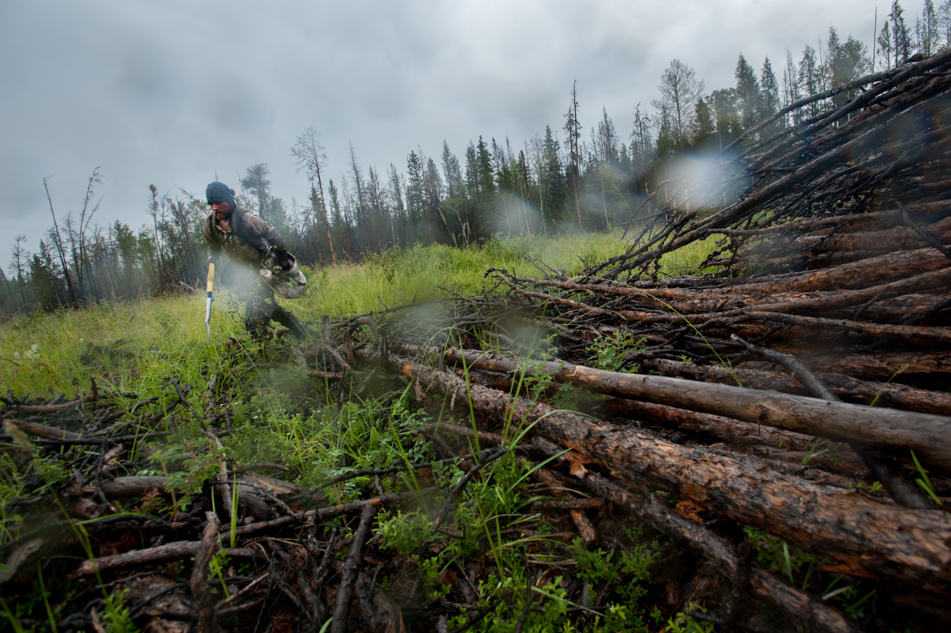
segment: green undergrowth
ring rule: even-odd
[[[420,246],[405,250],[396,247],[370,257],[367,261],[359,263],[343,263],[318,270],[305,270],[314,289],[302,300],[292,304],[305,319],[317,319],[322,313],[337,318],[448,296],[445,288],[461,294],[481,294],[484,287],[484,271],[489,268],[504,268],[521,276],[541,276],[540,270],[527,261],[526,256],[541,260],[553,268],[575,275],[583,269],[582,259],[591,263],[613,256],[627,247],[619,232],[561,236],[547,239],[523,237],[490,240],[484,244],[465,248],[456,248],[442,245]]]
[[[214,485],[222,460],[234,466],[278,465],[281,477],[308,490],[295,503],[317,508],[385,494],[428,491],[398,509],[380,511],[370,547],[401,562],[419,582],[410,582],[417,602],[446,597],[451,587],[448,576],[476,560],[485,571],[473,586],[479,608],[489,613],[469,631],[602,631],[707,630],[705,623],[657,607],[663,590],[653,578],[663,545],[633,527],[624,533],[621,547],[591,550],[573,536],[573,527],[551,525],[530,507],[537,497],[532,488],[532,468],[511,450],[497,456],[468,484],[450,512],[437,524],[436,513],[465,472],[456,462],[441,461],[425,430],[444,422],[472,427],[474,421],[419,407],[411,388],[361,376],[344,391],[308,376],[280,337],[251,342],[243,330],[243,305],[224,287],[215,290],[211,341],[206,340],[203,294],[96,305],[79,310],[16,317],[0,324],[0,384],[17,398],[75,397],[96,388],[103,398],[137,411],[112,423],[128,433],[167,431],[170,435],[133,446],[114,475],[168,476],[171,501],[155,495],[121,502],[115,511],[149,514],[167,519],[199,503],[215,503]],[[537,258],[569,275],[581,272],[581,258],[591,264],[616,254],[626,247],[617,234],[493,240],[480,247],[455,249],[439,246],[387,251],[364,262],[308,271],[312,290],[288,306],[306,322],[317,323],[323,314],[335,319],[448,295],[441,287],[463,294],[482,293],[486,267],[504,268],[521,276],[542,275],[525,257]],[[25,520],[7,505],[12,499],[54,495],[73,476],[67,451],[32,450],[26,437],[15,437],[0,455],[0,543],[10,543]],[[51,596],[70,595],[69,581],[55,579],[55,587],[36,585],[32,603],[0,601],[0,620],[17,623],[21,617],[55,620],[65,615]],[[595,349],[601,367],[624,371],[624,353],[639,343],[619,336]],[[672,271],[698,264],[707,253],[700,248],[668,256]],[[494,449],[461,443],[453,449],[480,459]],[[538,399],[550,385],[541,377],[523,386]],[[123,616],[122,596],[117,594],[106,615],[119,623]],[[581,579],[598,608],[576,604]],[[465,626],[468,613],[462,610],[448,622],[449,629]],[[204,423],[220,434],[220,449],[201,431]],[[503,433],[512,446],[523,429],[506,426]],[[396,594],[398,575],[381,578],[381,585]],[[359,475],[363,470],[405,468],[379,476]],[[577,398],[564,386],[556,396],[568,403]],[[150,414],[161,420],[155,428],[142,427]],[[183,394],[187,402],[166,413]],[[345,529],[344,517],[327,522]],[[410,464],[433,463],[426,469],[409,468]]]
[[[104,386],[127,392],[153,392],[149,387],[175,373],[195,385],[194,369],[213,365],[222,352],[222,343],[230,337],[243,338],[243,304],[228,288],[218,286],[214,295],[211,344],[207,343],[204,324],[205,297],[202,293],[125,302],[108,302],[79,309],[17,316],[0,323],[0,384],[21,396],[29,394],[44,398],[58,392],[72,398],[81,390],[89,392],[91,379]],[[480,294],[484,288],[484,272],[489,268],[504,268],[521,276],[541,276],[541,271],[525,259],[530,256],[570,275],[582,271],[582,259],[592,264],[617,254],[627,247],[619,232],[561,236],[548,239],[525,237],[489,240],[486,244],[469,248],[453,248],[440,245],[417,247],[404,252],[394,248],[358,264],[346,263],[307,272],[311,288],[301,300],[280,301],[306,322],[317,323],[326,313],[332,320],[450,295],[444,288],[462,294]],[[678,275],[698,266],[711,246],[697,242],[664,257],[665,272]]]
[[[197,385],[202,370],[214,365],[224,352],[224,343],[230,337],[243,337],[243,327],[237,304],[224,293],[216,303],[212,322],[213,338],[207,343],[204,322],[205,303],[193,296],[166,297],[128,302],[105,303],[78,310],[41,313],[13,318],[0,325],[0,384],[18,396],[49,397],[56,392],[72,397],[82,391],[89,393],[93,379],[99,389],[154,395],[157,385],[173,375]]]

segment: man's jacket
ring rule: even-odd
[[[225,252],[231,259],[250,264],[259,264],[265,256],[270,245],[279,251],[286,250],[286,243],[283,237],[272,227],[257,215],[240,206],[236,206],[229,220],[229,232],[223,231],[216,222],[213,212],[203,222],[202,231],[208,247],[208,261],[217,261],[221,252]]]

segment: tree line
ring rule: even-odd
[[[420,146],[410,151],[402,170],[392,163],[383,171],[362,165],[351,143],[346,172],[336,180],[327,177],[327,155],[316,127],[304,130],[289,149],[310,185],[308,200],[287,202],[273,193],[266,162],[249,166],[240,181],[239,203],[262,216],[287,238],[290,249],[303,264],[320,266],[358,260],[388,249],[440,243],[464,248],[499,235],[549,236],[567,231],[598,231],[634,223],[667,210],[727,204],[729,200],[707,200],[699,177],[684,174],[684,166],[723,151],[741,139],[741,147],[849,101],[855,94],[843,91],[777,118],[786,106],[836,88],[870,72],[888,70],[951,46],[951,0],[936,7],[928,0],[912,25],[897,0],[876,30],[872,50],[850,34],[844,40],[833,26],[817,49],[807,44],[797,59],[787,50],[780,80],[768,56],[757,69],[740,53],[735,68],[735,85],[707,91],[691,66],[675,58],[662,73],[651,112],[635,104],[629,133],[622,137],[605,108],[586,131],[574,82],[565,116],[554,132],[550,125],[515,150],[508,139],[471,140],[459,159],[445,141],[438,156],[428,156]],[[52,225],[33,253],[27,248],[25,236],[16,237],[7,274],[0,268],[0,313],[9,314],[160,294],[201,286],[204,278],[204,246],[199,225],[208,212],[203,200],[181,189],[176,195],[159,195],[157,186],[150,184],[145,206],[150,220],[137,229],[118,221],[106,226],[95,223],[95,191],[103,176],[98,168],[89,177],[82,210],[58,216],[44,178]],[[772,117],[772,122],[750,135],[749,130]]]

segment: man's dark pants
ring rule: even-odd
[[[248,332],[254,337],[264,336],[269,321],[273,320],[288,328],[296,339],[304,338],[307,334],[307,329],[294,314],[276,302],[274,291],[256,274],[256,278],[241,289],[241,293],[246,303],[246,311],[245,326]]]

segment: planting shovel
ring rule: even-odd
[[[210,344],[210,326],[211,310],[213,291],[214,267],[214,263],[210,263],[207,279],[207,288],[206,311],[205,321],[207,340]]]

